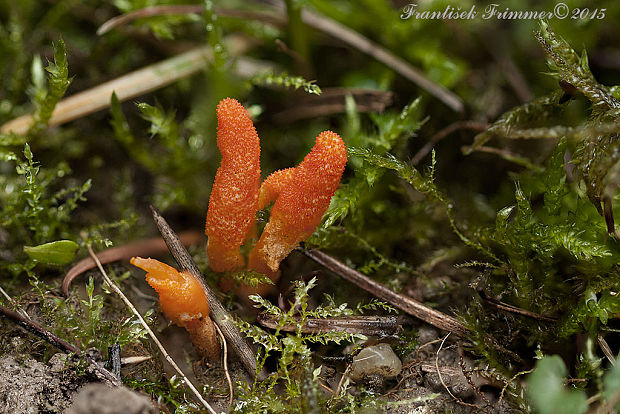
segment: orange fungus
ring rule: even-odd
[[[239,270],[243,268],[245,264],[239,250],[255,223],[260,183],[260,150],[259,137],[247,112],[239,102],[230,97],[221,101],[217,107],[218,128],[217,137],[217,144],[222,154],[221,164],[216,174],[209,202],[205,233],[208,237],[207,250],[210,266],[214,271],[221,272]]]
[[[209,302],[199,281],[192,274],[185,272],[181,272],[170,266],[151,258],[146,259],[138,257],[133,257],[130,262],[135,266],[147,271],[146,279],[150,286],[158,292],[160,300],[160,306],[165,316],[176,325],[183,327],[188,331],[195,347],[201,355],[210,359],[217,359],[219,355],[219,347],[215,333],[215,329],[209,315]]]
[[[277,197],[268,222],[257,244],[251,253],[249,267],[259,272],[276,274],[280,263],[300,242],[306,240],[314,231],[328,207],[331,199],[338,186],[347,161],[346,147],[340,136],[332,131],[325,131],[318,136],[311,151],[297,167],[279,177],[274,173],[263,183],[276,189],[265,189],[265,193],[273,194]],[[268,201],[273,197],[265,195],[264,199]],[[272,184],[282,180],[282,185]],[[291,174],[287,179],[286,174]]]

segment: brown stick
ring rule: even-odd
[[[97,256],[102,264],[108,263],[121,260],[128,260],[132,257],[137,256],[158,256],[168,252],[167,247],[163,239],[159,237],[140,240],[120,246],[109,248],[98,253]],[[81,260],[70,269],[63,280],[61,289],[65,297],[68,296],[70,286],[73,280],[81,274],[97,266],[95,261],[90,256]],[[179,237],[184,246],[197,244],[203,241],[204,237],[202,233],[194,231],[188,231],[180,234]]]
[[[318,250],[313,249],[302,251],[302,253],[317,263],[322,265],[344,279],[367,291],[378,298],[385,301],[407,313],[432,325],[443,330],[453,333],[461,338],[465,338],[468,332],[467,328],[454,318],[427,306],[409,297],[397,293],[393,291],[355,270],[350,268],[334,258]]]
[[[156,16],[175,14],[200,14],[204,12],[204,6],[200,5],[161,5],[159,6],[151,6],[123,14],[115,17],[107,21],[97,29],[97,35],[101,36],[113,29],[131,22],[137,19]],[[216,7],[214,12],[218,15],[246,20],[255,20],[278,26],[285,24],[286,20],[281,16],[275,16],[271,13],[257,12],[242,10]]]
[[[402,331],[402,326],[405,321],[400,317],[392,316],[352,316],[348,317],[316,318],[310,318],[306,319],[305,324],[300,327],[296,324],[287,324],[281,327],[281,331],[290,332],[294,332],[298,329],[305,333],[340,332],[355,334],[361,334],[369,336],[383,336],[381,337],[396,335]],[[263,314],[259,314],[257,320],[263,326],[272,329],[278,328],[278,323],[277,319]]]
[[[231,348],[237,355],[248,372],[252,375],[256,374],[259,380],[266,378],[267,374],[263,369],[257,373],[256,359],[252,350],[239,331],[234,322],[234,318],[222,305],[213,291],[207,284],[202,274],[177,236],[162,216],[151,206],[153,217],[160,232],[170,252],[177,262],[181,270],[188,272],[195,276],[200,283],[209,301],[210,311],[210,315],[215,323],[218,325]]]
[[[85,359],[94,369],[97,377],[107,383],[114,386],[122,386],[121,381],[106,369],[102,367],[95,361],[83,352],[76,346],[67,342],[44,327],[31,320],[27,319],[21,315],[5,307],[0,305],[0,314],[23,328],[41,338],[66,353],[72,353],[81,358]]]

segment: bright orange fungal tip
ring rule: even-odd
[[[160,299],[160,306],[165,316],[170,320],[177,325],[182,326],[190,320],[204,318],[209,316],[209,305],[208,300],[198,280],[192,275],[186,272],[180,272],[174,268],[151,258],[146,259],[138,257],[133,257],[130,262],[135,266],[147,271],[146,279],[150,286],[158,292]]]
[[[210,266],[214,271],[221,272],[238,270],[243,268],[245,264],[239,250],[254,225],[260,185],[260,148],[259,137],[247,112],[239,102],[231,98],[226,98],[217,105],[218,128],[217,144],[222,154],[222,161],[216,175],[211,194],[207,214],[205,233],[208,237],[207,250]]]

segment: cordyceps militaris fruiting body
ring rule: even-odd
[[[217,144],[222,154],[221,164],[217,172],[210,197],[207,215],[205,233],[208,237],[207,248],[210,266],[214,271],[221,272],[239,270],[244,267],[245,262],[239,251],[247,236],[255,224],[260,182],[260,150],[259,137],[247,112],[239,102],[230,98],[221,101],[217,107],[218,128],[217,135]]]
[[[263,185],[279,188],[269,220],[258,242],[251,253],[249,267],[260,272],[266,271],[277,272],[280,262],[301,242],[310,237],[320,222],[323,215],[329,206],[330,201],[338,186],[347,161],[346,148],[341,138],[335,132],[325,131],[318,136],[312,150],[296,168],[274,173],[281,184],[273,186],[269,176]],[[269,190],[273,194],[275,190]]]
[[[209,302],[198,280],[188,272],[180,272],[174,268],[151,258],[146,259],[134,256],[130,261],[133,265],[147,271],[146,279],[150,286],[158,292],[160,301],[160,307],[166,318],[175,324],[186,329],[190,335],[193,345],[201,356],[209,360],[218,360],[220,353],[220,349],[217,339],[214,325],[209,316]]]
[[[208,238],[207,251],[211,268],[218,272],[238,270],[243,267],[244,261],[239,252],[240,246],[254,234],[255,213],[275,201],[270,218],[259,240],[250,253],[248,268],[264,274],[274,281],[279,277],[279,263],[302,241],[306,240],[315,230],[327,208],[338,186],[347,161],[346,147],[341,137],[330,130],[320,133],[311,151],[297,167],[276,171],[265,180],[259,188],[260,168],[259,164],[260,150],[258,136],[247,113],[237,101],[228,97],[218,104],[218,146],[222,152],[222,164],[218,170],[209,202],[206,231]]]

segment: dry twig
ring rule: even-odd
[[[464,338],[468,332],[467,328],[454,318],[427,306],[422,303],[411,298],[397,293],[351,268],[325,253],[315,249],[310,250],[302,250],[303,254],[348,281],[365,290],[380,299],[385,301],[407,313],[436,327],[452,333],[462,338]]]
[[[557,322],[556,318],[551,317],[539,314],[522,309],[498,300],[489,296],[482,290],[478,290],[478,294],[485,303],[495,308],[496,309],[523,316],[533,319],[546,322],[553,323]]]
[[[353,316],[321,318],[307,318],[304,325],[298,326],[299,322],[282,326],[278,326],[278,319],[262,314],[258,314],[257,321],[263,326],[272,329],[279,329],[286,332],[295,332],[299,329],[304,333],[341,332],[355,334],[362,334],[368,336],[377,336],[384,337],[397,335],[403,330],[402,326],[406,321],[403,317],[389,316]]]
[[[182,371],[168,353],[149,326],[138,311],[120,289],[109,277],[103,268],[101,263],[95,254],[90,245],[87,245],[89,253],[95,262],[105,281],[110,287],[123,301],[127,306],[139,320],[142,325],[148,333],[151,338],[155,343],[166,360],[183,379],[188,387],[204,407],[212,414],[218,414],[203,397],[186,375]]]
[[[97,29],[97,35],[102,35],[113,29],[129,23],[137,19],[164,15],[177,14],[200,14],[204,12],[204,7],[201,5],[162,5],[158,6],[150,6],[115,17],[107,21]],[[242,10],[216,7],[215,14],[223,16],[247,20],[253,20],[260,21],[274,25],[282,25],[287,22],[280,16],[275,16],[272,14]]]
[[[351,96],[355,102],[355,108],[357,112],[381,112],[392,103],[394,93],[390,92],[369,89],[355,88],[334,88],[323,88],[321,95],[304,95],[295,99],[292,106],[273,115],[273,121],[280,123],[291,123],[303,119],[312,118],[346,112],[346,96]]]

